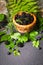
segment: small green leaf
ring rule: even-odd
[[[30,33],[30,38],[32,41],[37,39],[35,38],[38,34],[38,32],[37,31],[33,31],[31,32]]]
[[[1,41],[11,40],[11,39],[10,35],[4,35],[1,37]]]
[[[20,53],[21,52],[19,52],[16,50],[13,52],[16,57],[18,55],[19,57]]]
[[[34,47],[38,48],[39,46],[39,40],[37,41],[33,41],[32,44],[33,42],[33,47]]]
[[[17,39],[22,35],[19,33],[13,33],[15,34],[11,36],[11,38],[16,39]]]
[[[1,31],[0,30],[0,35],[5,34],[5,32]]]
[[[0,22],[3,21],[4,17],[4,14],[0,14]]]

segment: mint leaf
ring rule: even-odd
[[[39,40],[37,41],[33,41],[32,44],[33,42],[33,47],[34,47],[38,48],[39,46]]]
[[[15,34],[11,35],[11,38],[16,39],[17,39],[22,35],[19,33],[13,33]]]
[[[11,39],[10,35],[4,35],[1,37],[1,41],[11,40]]]
[[[16,50],[13,52],[15,56],[20,55],[20,54],[21,53]]]
[[[3,21],[4,17],[4,14],[0,14],[0,22]]]
[[[32,41],[37,39],[35,38],[38,34],[38,32],[36,31],[32,31],[31,33],[30,31],[30,35],[29,33],[31,41]]]
[[[4,31],[0,31],[0,35],[5,34],[5,32]]]

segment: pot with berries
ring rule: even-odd
[[[13,22],[16,28],[20,33],[24,33],[29,32],[32,30],[36,23],[36,16],[32,13],[24,12],[20,12],[16,14],[13,18]]]

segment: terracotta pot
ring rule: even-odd
[[[21,25],[16,22],[15,18],[16,14],[13,18],[13,22],[16,28],[20,33],[24,33],[29,32],[32,30],[36,23],[36,16],[32,13],[29,14],[32,15],[34,19],[33,22],[27,25]],[[22,15],[22,12],[19,12],[18,15]],[[26,13],[27,13],[27,12],[26,11]]]

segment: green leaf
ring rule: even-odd
[[[4,18],[4,14],[0,14],[0,22],[2,22]]]
[[[32,31],[31,33],[30,31],[30,36],[34,36],[38,35],[38,32],[36,31]]]
[[[11,39],[10,35],[4,35],[1,37],[1,41],[11,40]]]
[[[20,37],[19,40],[21,43],[28,41],[28,37],[24,35]]]
[[[5,34],[5,32],[4,31],[0,31],[0,35]]]
[[[32,41],[37,39],[35,38],[38,34],[38,32],[37,31],[33,31],[31,32],[30,33],[30,38]]]
[[[17,39],[22,35],[19,33],[13,33],[15,34],[11,35],[11,38],[16,39]]]
[[[38,48],[39,46],[39,40],[37,41],[33,41],[32,44],[33,42],[33,47],[34,47]]]
[[[19,52],[16,50],[13,52],[16,57],[18,55],[19,57],[20,53],[21,52]]]

